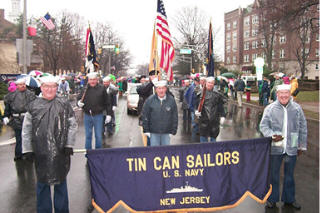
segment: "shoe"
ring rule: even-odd
[[[301,209],[301,205],[295,201],[296,202],[290,203],[285,203],[283,204],[289,207],[291,207],[297,210],[300,210]]]
[[[274,202],[267,201],[266,206],[268,208],[275,208],[276,207],[276,203]]]

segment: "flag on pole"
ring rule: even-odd
[[[48,12],[45,16],[40,18],[41,22],[45,25],[48,30],[53,30],[55,27],[54,23],[53,23],[50,15],[49,14]]]
[[[210,20],[209,30],[208,41],[208,46],[207,63],[207,75],[210,76],[214,76],[214,66],[213,49],[213,44],[212,29],[212,25]]]
[[[167,18],[163,2],[162,0],[158,0],[157,8],[156,29],[157,33],[161,36],[162,40],[162,44],[160,60],[160,68],[162,68],[167,74],[167,80],[172,81],[173,79],[172,65],[174,57],[174,47],[171,38],[171,36],[167,20]]]
[[[151,53],[150,57],[149,68],[149,72],[153,70],[155,70],[159,71],[159,61],[157,47],[157,41],[158,43],[157,38],[156,27],[154,26],[152,41]]]
[[[88,71],[89,73],[90,71],[94,72],[94,65],[97,66],[99,66],[99,64],[96,60],[96,54],[94,41],[93,36],[90,27],[90,25],[88,29],[87,28],[86,41],[85,51],[86,61],[86,68]]]

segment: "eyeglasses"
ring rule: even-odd
[[[48,88],[55,89],[57,88],[57,85],[43,85],[41,86],[45,89],[50,89]]]

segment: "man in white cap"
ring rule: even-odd
[[[286,206],[290,206],[298,210],[302,207],[295,201],[295,195],[294,170],[297,158],[301,153],[307,149],[307,123],[302,109],[299,104],[293,101],[290,92],[290,85],[287,84],[277,85],[277,100],[265,108],[262,119],[260,123],[260,130],[265,137],[271,137],[273,138],[271,146],[271,175],[272,193],[268,199],[267,206],[269,208],[275,208],[280,198],[279,185],[280,179],[280,168],[283,160],[284,162],[284,180],[281,201],[283,201]]]
[[[201,142],[215,142],[216,138],[219,134],[220,130],[220,123],[223,124],[225,117],[225,113],[224,109],[223,104],[226,103],[226,98],[219,92],[214,90],[215,77],[208,77],[206,80],[205,90],[205,94],[202,93],[200,98],[203,102],[198,103],[203,105],[200,113],[199,110],[199,106],[198,109],[195,113],[196,116],[199,117],[200,141]],[[204,100],[203,95],[205,95]]]
[[[142,113],[142,118],[143,132],[148,136],[150,136],[150,145],[153,146],[170,145],[170,134],[175,135],[177,131],[178,123],[178,117],[177,106],[175,100],[173,96],[167,93],[167,82],[162,80],[155,83],[156,93],[148,98],[145,102],[143,106]]]
[[[15,154],[14,161],[22,159],[22,140],[21,135],[22,127],[24,116],[27,110],[27,105],[35,99],[36,95],[32,92],[26,88],[26,78],[24,77],[16,79],[15,84],[17,85],[17,89],[13,92],[7,94],[4,98],[4,104],[5,106],[3,122],[6,125],[10,125],[14,129],[16,142],[15,149]]]
[[[78,126],[76,121],[75,114],[70,103],[67,99],[56,96],[58,85],[58,78],[53,76],[40,77],[42,97],[38,97],[28,105],[28,109],[24,119],[22,131],[22,148],[27,160],[33,162],[34,159],[37,178],[37,185],[36,189],[37,199],[37,213],[52,212],[52,203],[50,185],[54,185],[54,206],[55,212],[69,212],[67,181],[66,183],[67,175],[70,169],[70,157],[73,153],[73,147]]]
[[[68,96],[70,92],[70,89],[68,81],[66,81],[66,77],[64,76],[62,76],[61,81],[59,84],[58,88],[58,92],[62,95],[64,96]]]
[[[102,148],[102,139],[104,122],[103,117],[103,111],[107,110],[106,115],[107,113],[106,120],[107,123],[111,121],[111,111],[108,105],[112,104],[108,102],[107,93],[105,89],[102,85],[98,83],[98,75],[96,72],[92,72],[87,75],[88,81],[87,85],[81,92],[78,97],[78,106],[83,108],[84,114],[84,123],[86,139],[85,142],[85,149],[92,149],[92,134],[93,128],[95,135],[95,149]]]

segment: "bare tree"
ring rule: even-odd
[[[191,55],[192,61],[192,68],[194,68],[196,72],[199,72],[204,62],[207,50],[208,37],[209,21],[207,17],[204,12],[200,10],[196,7],[192,8],[188,7],[185,7],[178,11],[174,19],[174,23],[177,29],[180,34],[178,37],[174,37],[174,43],[176,44],[176,48],[187,48],[193,50]],[[190,64],[186,62],[186,58],[179,57],[179,55],[177,52],[178,66],[182,74],[189,74],[190,68]],[[212,34],[217,35],[218,31],[213,29],[214,33]]]

